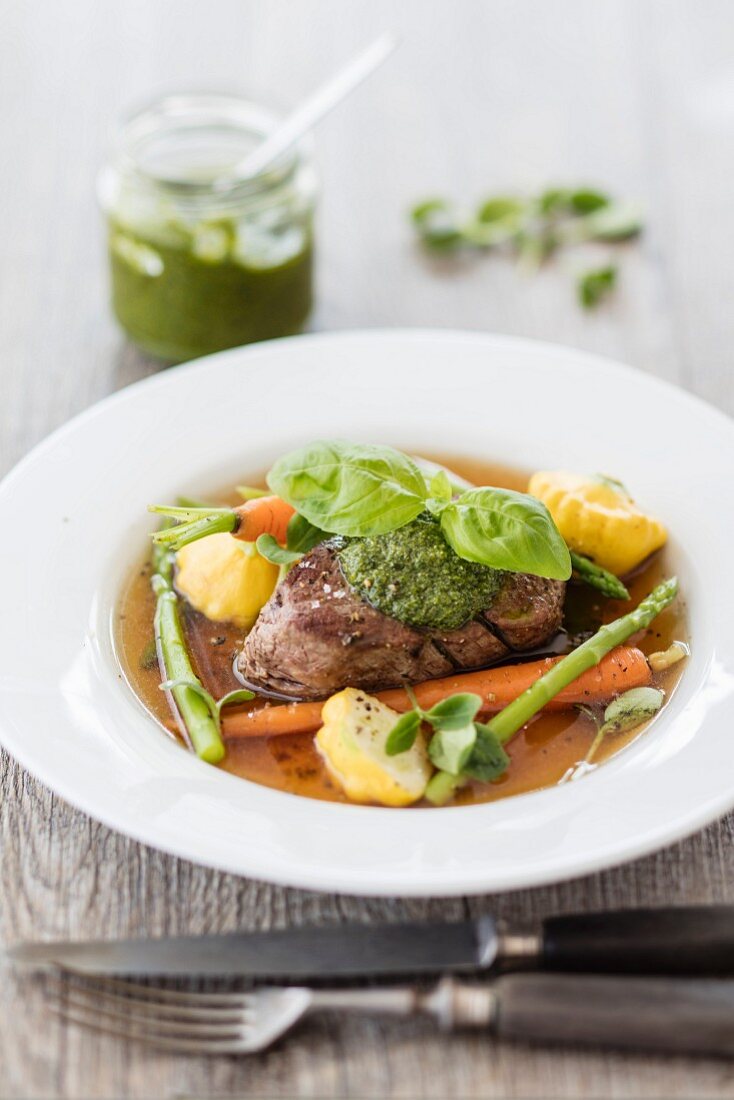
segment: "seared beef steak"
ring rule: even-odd
[[[494,602],[478,619],[447,633],[417,630],[385,615],[365,602],[346,584],[334,547],[322,543],[303,557],[290,571],[261,612],[245,643],[237,663],[240,673],[255,686],[296,698],[319,699],[350,685],[371,691],[417,682],[492,663],[514,650],[532,649],[550,638],[560,628],[565,583],[521,574],[508,574]]]

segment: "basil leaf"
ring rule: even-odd
[[[439,731],[435,733],[428,746],[428,755],[432,762],[439,770],[458,775],[462,772],[471,755],[477,736],[474,722],[471,722],[463,727]]]
[[[569,199],[573,211],[579,214],[586,214],[610,205],[611,201],[610,197],[604,193],[587,188],[583,188],[571,192]]]
[[[457,693],[441,701],[424,714],[424,718],[438,731],[449,731],[463,728],[473,721],[482,704],[482,700],[479,695],[472,693]]]
[[[528,495],[508,490],[492,488],[478,488],[464,493],[457,500],[447,504],[441,514],[440,524],[446,538],[459,557],[498,569],[556,579],[565,580],[571,576],[571,562],[568,548],[545,505]]]
[[[323,541],[326,536],[325,532],[316,527],[297,512],[290,520],[287,527],[286,543],[288,550],[299,552],[303,554],[307,552]]]
[[[255,693],[247,689],[235,689],[219,699],[216,705],[218,714],[221,716],[221,711],[223,707],[230,705],[234,705],[254,699],[256,697]]]
[[[256,547],[259,554],[268,561],[275,565],[282,566],[286,566],[291,565],[298,561],[302,558],[303,554],[297,551],[293,551],[283,547],[279,544],[272,534],[264,533],[259,536],[256,541]]]
[[[199,697],[206,705],[212,718],[218,726],[219,720],[219,713],[216,700],[213,697],[200,683],[183,678],[164,680],[159,686],[159,690],[166,691],[172,691],[177,688],[186,688]]]
[[[348,536],[363,536],[381,535],[406,525],[424,510],[427,491],[424,478],[411,459],[390,447],[334,441],[315,442],[284,456],[275,463],[268,476],[268,483],[272,491],[284,499],[315,526],[326,532]]]
[[[437,501],[443,502],[447,502],[451,501],[453,495],[450,481],[445,470],[439,469],[431,478],[429,484],[429,491],[432,498]]]
[[[390,732],[386,741],[385,748],[386,755],[393,756],[409,750],[415,742],[421,723],[421,715],[411,709],[400,717]]]
[[[651,687],[639,687],[627,691],[611,702],[607,707],[604,713],[604,723],[601,728],[600,733],[621,732],[634,728],[655,715],[662,705],[664,696],[663,692]]]
[[[512,221],[517,223],[526,212],[528,204],[526,200],[512,196],[497,196],[485,200],[479,207],[476,214],[477,221],[484,223],[491,223],[499,221]]]
[[[462,230],[452,206],[442,199],[429,199],[414,206],[411,212],[411,217],[424,245],[437,250],[450,249],[460,244],[462,240]]]
[[[495,779],[506,771],[510,762],[509,757],[497,736],[488,725],[476,722],[475,726],[477,735],[473,749],[469,758],[463,769],[465,774],[482,781],[488,782]]]
[[[256,697],[254,692],[247,689],[236,689],[226,694],[217,701],[201,684],[184,679],[166,680],[159,685],[160,690],[171,691],[176,688],[185,687],[196,694],[206,705],[212,718],[220,730],[221,727],[221,711],[224,706],[251,700]]]
[[[600,268],[590,270],[580,275],[577,281],[577,291],[581,305],[586,309],[593,309],[615,289],[618,271],[615,265],[610,264]]]

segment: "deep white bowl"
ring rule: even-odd
[[[623,366],[558,346],[463,332],[398,330],[330,334],[288,339],[223,353],[159,375],[110,397],[63,427],[28,455],[0,485],[0,741],[27,768],[64,798],[113,828],[179,856],[247,876],[313,889],[376,895],[454,895],[529,886],[572,876],[642,855],[700,827],[734,805],[734,740],[731,711],[734,671],[732,485],[734,481],[734,429],[730,420],[690,395]],[[115,657],[110,621],[122,579],[147,542],[146,503],[205,491],[263,467],[287,448],[323,435],[391,443],[418,451],[466,453],[522,466],[609,471],[634,487],[635,496],[667,522],[672,533],[671,551],[689,610],[692,653],[675,696],[646,734],[600,769],[577,783],[479,806],[403,811],[318,802],[257,786],[201,763],[164,735],[125,684]]]

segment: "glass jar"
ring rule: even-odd
[[[300,332],[312,307],[313,221],[316,186],[309,140],[301,143],[258,176],[242,179],[236,165],[276,126],[278,116],[237,96],[197,95],[169,96],[129,119],[121,129],[113,162],[103,169],[99,181],[99,200],[107,219],[113,310],[119,323],[133,341],[146,352],[168,361],[181,361],[250,342]]]

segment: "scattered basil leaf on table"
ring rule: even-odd
[[[438,250],[451,249],[462,240],[462,231],[457,221],[452,207],[442,199],[428,199],[414,206],[411,212],[411,217],[423,244],[432,249]]]
[[[313,525],[329,533],[350,536],[367,536],[384,534],[407,524],[424,510],[427,493],[426,481],[412,460],[391,447],[335,441],[325,441],[311,444],[285,455],[275,463],[268,476],[268,483],[272,491],[289,503]]]
[[[511,490],[488,488],[479,488],[468,491],[444,507],[440,516],[441,527],[450,545],[460,557],[501,570],[524,572],[543,577],[565,580],[571,576],[571,563],[569,551],[548,510],[539,500]]]
[[[617,268],[611,264],[600,268],[588,271],[579,275],[577,287],[580,302],[585,309],[593,309],[615,289],[617,278]]]
[[[535,196],[497,195],[482,200],[471,216],[465,216],[445,199],[434,197],[417,204],[411,212],[412,221],[422,243],[429,249],[456,252],[463,248],[490,250],[503,247],[516,255],[525,269],[538,269],[557,249],[595,241],[612,245],[638,236],[643,227],[640,208],[632,203],[615,201],[609,194],[591,187],[564,188],[554,187],[545,189]],[[579,298],[584,308],[591,308],[613,290],[616,280],[616,271],[610,263],[604,270],[606,274],[591,278],[578,289]],[[613,277],[608,275],[609,270],[615,270]]]

